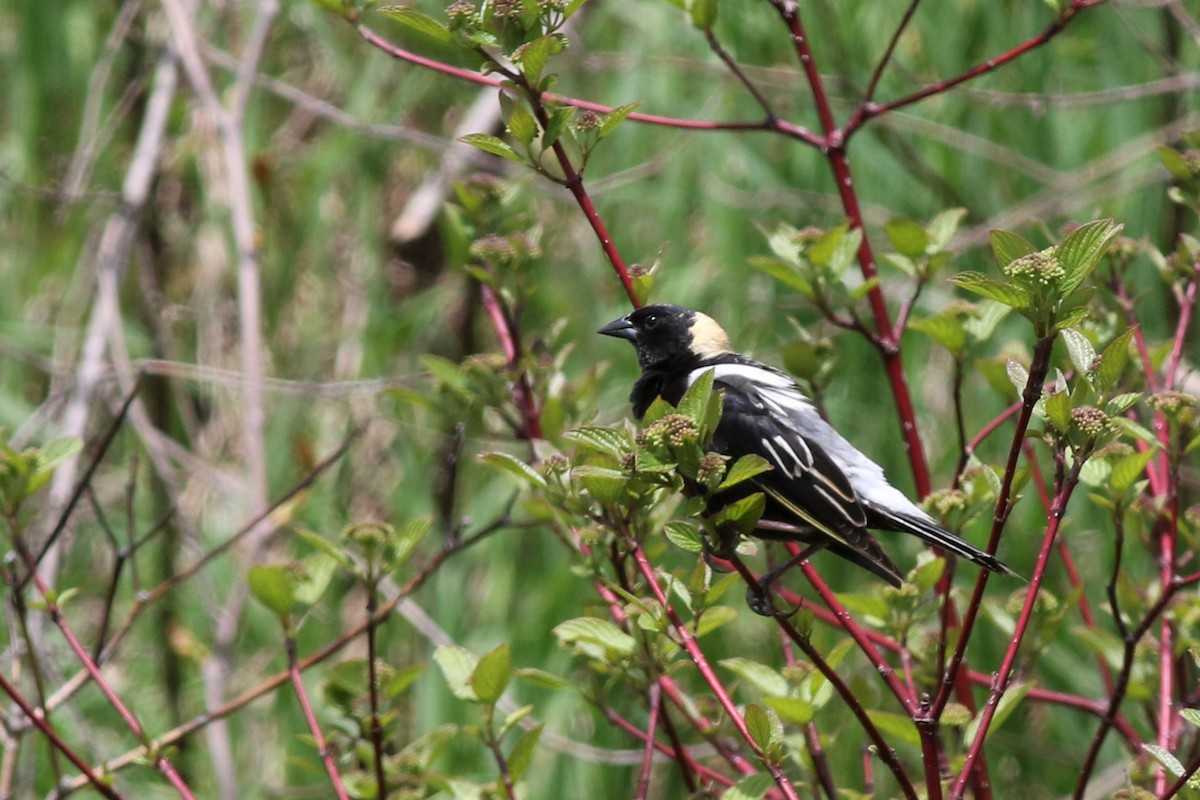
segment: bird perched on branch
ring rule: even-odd
[[[797,563],[818,549],[827,549],[899,587],[902,575],[870,533],[871,529],[906,533],[994,572],[1016,575],[1007,565],[938,525],[936,521],[887,481],[881,467],[857,449],[824,420],[794,380],[782,372],[732,351],[726,332],[710,316],[675,305],[648,305],[608,324],[598,332],[632,342],[642,371],[629,399],[639,420],[657,396],[676,406],[689,386],[708,370],[713,372],[713,391],[724,392],[722,414],[712,439],[712,449],[735,460],[750,453],[764,458],[773,468],[752,478],[756,490],[763,491],[767,503],[755,536],[766,539],[798,541],[809,546],[790,563]]]

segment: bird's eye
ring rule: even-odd
[[[650,315],[644,320],[643,327],[648,330],[652,330],[659,324],[660,320],[656,315]]]

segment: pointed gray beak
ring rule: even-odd
[[[628,317],[623,317],[609,323],[600,329],[597,333],[627,340],[632,342],[636,341],[638,336],[638,331]]]

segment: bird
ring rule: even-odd
[[[901,573],[872,535],[871,530],[905,533],[996,573],[1018,576],[1003,562],[946,529],[887,480],[882,467],[861,452],[828,423],[793,378],[778,369],[733,351],[726,331],[712,318],[698,311],[675,305],[646,305],[602,327],[598,333],[632,342],[642,371],[629,396],[633,412],[640,420],[657,397],[677,406],[687,389],[706,372],[712,371],[714,392],[723,392],[722,414],[712,436],[711,449],[734,460],[747,455],[761,456],[773,468],[752,478],[753,490],[762,491],[766,501],[755,536],[766,540],[791,540],[808,546],[784,567],[800,562],[823,548],[871,572],[895,588],[904,585]]]

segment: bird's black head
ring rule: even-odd
[[[687,368],[698,362],[730,351],[728,338],[723,329],[708,316],[694,310],[674,305],[657,304],[643,307],[601,328],[599,333],[629,340],[636,347],[639,364],[643,370]]]

